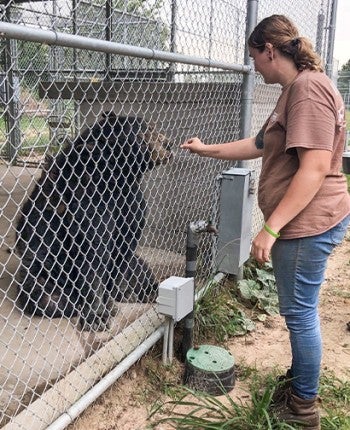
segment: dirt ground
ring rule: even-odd
[[[324,347],[323,362],[323,369],[331,371],[338,377],[344,380],[350,378],[350,331],[347,324],[350,320],[350,230],[347,237],[341,246],[337,248],[331,257],[328,266],[325,283],[322,289],[320,300],[320,311],[322,326]],[[147,377],[150,377],[143,360],[132,368],[91,406],[67,429],[72,430],[145,430],[150,428],[149,412],[156,400],[156,396],[147,389]],[[268,371],[275,368],[286,368],[290,362],[290,355],[288,335],[282,319],[278,316],[269,318],[264,323],[260,323],[255,330],[247,336],[233,338],[229,343],[228,348],[234,356],[236,364],[246,366],[252,366],[263,371]],[[234,389],[230,392],[230,396],[237,398],[244,395],[241,384],[238,378]],[[156,426],[157,430],[167,430],[173,427],[164,424]],[[155,366],[161,366],[161,359]]]

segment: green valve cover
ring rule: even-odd
[[[233,389],[235,383],[234,364],[234,358],[228,351],[220,347],[209,345],[203,345],[194,347],[187,352],[186,357],[185,375],[184,380],[187,385],[192,389],[206,392],[212,395],[221,395]]]
[[[207,372],[219,372],[226,371],[233,368],[234,364],[234,359],[232,355],[226,350],[220,347],[215,346],[211,345],[200,345],[200,346],[192,348],[187,352],[186,356],[187,362],[191,364],[195,368]]]

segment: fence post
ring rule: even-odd
[[[257,22],[258,0],[247,0],[247,15],[245,37],[245,49],[244,64],[251,67],[251,70],[243,76],[242,91],[241,104],[242,108],[240,122],[240,138],[250,137],[251,129],[251,121],[254,90],[254,73],[252,61],[249,55],[247,40],[254,28]],[[246,162],[241,160],[238,164],[239,167],[246,167]]]
[[[333,62],[334,44],[336,24],[337,4],[338,4],[337,0],[332,0],[331,5],[331,9],[330,20],[328,28],[329,33],[328,36],[328,46],[327,53],[326,68],[326,72],[327,76],[331,79],[333,78]]]
[[[249,54],[247,41],[250,35],[257,23],[258,7],[258,0],[247,0],[247,15],[245,35],[245,47],[244,64],[250,66],[251,70],[243,76],[241,106],[240,129],[240,139],[245,138],[250,136],[251,132],[251,122],[253,102],[254,92],[255,72],[253,68],[253,64]],[[248,168],[248,161],[238,161],[237,167]],[[236,275],[236,279],[243,279],[243,265],[238,270],[238,274]]]

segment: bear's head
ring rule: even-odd
[[[88,148],[92,153],[95,160],[102,161],[103,157],[109,163],[113,163],[115,169],[122,169],[125,174],[131,173],[135,176],[138,176],[158,165],[168,163],[172,157],[170,141],[162,134],[158,131],[154,125],[148,124],[141,118],[130,116],[118,116],[112,112],[105,112],[100,121],[91,127],[89,127],[78,137],[74,143],[75,148]]]

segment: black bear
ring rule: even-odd
[[[19,306],[28,314],[52,317],[70,317],[79,314],[81,324],[84,329],[102,330],[108,327],[110,318],[115,312],[115,301],[135,300],[146,303],[155,299],[158,285],[148,265],[135,253],[145,224],[146,206],[141,187],[143,174],[157,165],[167,163],[171,158],[168,140],[153,127],[137,117],[120,117],[111,112],[105,113],[98,123],[88,128],[71,143],[67,144],[57,155],[46,160],[41,176],[31,194],[23,206],[16,228],[16,252],[22,258],[17,277]]]

